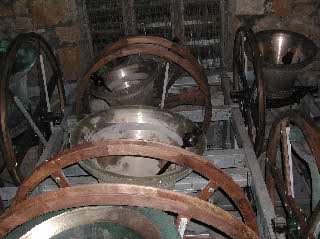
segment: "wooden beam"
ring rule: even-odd
[[[184,7],[183,0],[171,0],[171,12],[172,32],[172,36],[178,40],[183,44],[185,41],[184,22]]]

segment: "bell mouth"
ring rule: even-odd
[[[107,87],[113,92],[119,92],[117,91],[127,90],[131,87],[133,87],[143,83],[145,84],[152,79],[152,75],[154,74],[154,70],[158,66],[153,62],[144,62],[143,64],[139,63],[130,64],[126,64],[120,65],[114,68],[109,72],[105,75],[106,83]]]
[[[259,50],[262,57],[263,66],[269,68],[273,68],[289,70],[298,70],[303,68],[312,62],[317,53],[318,49],[312,40],[303,35],[302,34],[285,30],[267,30],[261,31],[255,34]],[[251,60],[250,54],[247,54],[250,59]],[[247,45],[246,52],[249,50]]]
[[[93,81],[90,87],[91,99],[90,97],[89,111],[93,113],[105,110],[114,107],[124,105],[153,105],[153,95],[155,82],[162,78],[163,70],[161,64],[154,60],[150,59],[143,59],[133,60],[129,58],[117,63],[113,63],[116,65],[109,64],[105,65],[92,75],[91,78]]]
[[[195,131],[198,126],[190,120],[178,114],[168,111],[153,107],[145,106],[123,106],[113,108],[106,111],[95,113],[80,121],[72,132],[71,139],[71,144],[74,145],[86,142],[92,142],[111,139],[130,139],[159,142],[180,147],[183,146],[185,135]],[[110,178],[117,178],[125,181],[134,182],[140,181],[143,185],[151,183],[165,181],[164,177],[173,178],[180,178],[186,176],[192,171],[188,169],[172,163],[164,173],[158,174],[161,169],[166,165],[167,161],[137,156],[123,156],[111,156],[92,159],[79,163],[82,167],[94,176],[103,181],[110,181]],[[201,130],[201,134],[197,135],[196,143],[191,147],[187,147],[187,149],[197,154],[203,154],[206,146],[206,139]]]
[[[46,214],[27,222],[18,229],[9,233],[8,237],[11,238],[10,234],[12,234],[14,238],[29,239],[34,238],[53,238],[57,239],[70,238],[122,238],[127,237],[140,239],[149,238],[161,239],[162,237],[160,227],[155,220],[147,214],[153,213],[162,217],[166,215],[164,212],[153,209],[126,207],[100,206],[87,206],[85,207],[67,209]]]

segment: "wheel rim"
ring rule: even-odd
[[[239,102],[240,108],[245,121],[245,124],[248,128],[248,132],[251,140],[254,146],[254,150],[257,156],[258,156],[262,153],[263,149],[265,133],[265,93],[264,82],[262,74],[260,53],[256,41],[254,34],[250,28],[244,27],[240,27],[237,31],[234,39],[233,58],[233,88],[232,97],[237,99]],[[244,54],[250,54],[249,59],[252,59],[253,69],[255,78],[252,84],[249,83],[245,72]],[[244,45],[250,46],[248,48]]]
[[[62,79],[62,74],[54,54],[47,42],[39,35],[35,33],[24,33],[26,34],[21,34],[11,43],[2,66],[0,99],[1,121],[1,129],[2,137],[1,142],[4,156],[9,173],[16,184],[20,183],[22,178],[17,163],[17,157],[13,145],[12,136],[8,126],[9,121],[8,114],[8,102],[9,97],[14,97],[13,93],[9,93],[9,83],[11,74],[15,65],[14,64],[18,50],[25,44],[30,44],[36,47],[38,54],[44,53],[44,56],[48,59],[52,72],[52,76],[50,80],[48,78],[47,87],[48,96],[50,100],[56,86],[58,90],[59,104],[59,111],[63,113],[65,105],[65,96]],[[44,99],[44,94],[40,87],[40,98],[39,103],[32,114],[32,119],[40,129],[39,123],[41,122],[41,113],[43,113],[43,107],[47,105]],[[41,81],[43,79],[37,79]]]
[[[289,216],[296,220],[300,229],[298,233],[301,238],[304,238],[306,234],[311,238],[313,238],[313,234],[316,228],[316,224],[319,219],[320,214],[319,209],[319,202],[308,221],[306,221],[303,211],[299,206],[291,192],[287,182],[289,181],[290,184],[294,183],[281,172],[286,170],[286,166],[282,171],[277,165],[277,147],[280,143],[283,144],[285,139],[289,135],[283,136],[287,124],[292,123],[301,130],[311,151],[314,156],[316,164],[320,173],[320,153],[319,149],[320,141],[320,133],[316,127],[311,121],[311,120],[301,116],[300,114],[291,110],[284,113],[273,123],[269,138],[266,160],[266,180],[268,191],[274,203],[275,201],[275,196],[277,191],[279,195],[285,210]],[[288,165],[287,160],[286,153],[283,153],[281,160],[284,165]]]
[[[205,133],[208,128],[211,120],[212,112],[211,97],[207,79],[203,69],[187,49],[168,40],[157,37],[142,36],[138,37],[131,37],[125,38],[107,47],[103,50],[102,55],[99,60],[95,63],[82,79],[80,80],[76,98],[76,110],[78,115],[82,114],[83,100],[89,82],[90,76],[104,65],[116,59],[123,57],[134,55],[149,55],[156,56],[178,65],[193,77],[197,84],[203,98],[205,109],[204,119],[202,128]],[[188,100],[187,96],[183,98]]]

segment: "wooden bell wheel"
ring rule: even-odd
[[[70,208],[93,206],[131,206],[147,208],[153,208],[177,214],[182,214],[215,228],[233,238],[247,239],[252,238],[258,238],[258,235],[248,226],[236,219],[229,213],[213,205],[199,199],[182,194],[161,189],[141,186],[121,184],[98,184],[94,185],[85,185],[63,188],[57,191],[43,193],[33,198],[29,198],[13,207],[1,217],[0,226],[0,236],[3,237],[19,225],[21,225],[39,216],[47,213]],[[149,234],[145,234],[151,230],[145,223],[141,226],[141,219],[133,225],[129,225],[129,228],[139,228],[145,236],[142,238],[164,238]],[[98,216],[94,215],[92,220]],[[43,231],[42,236],[47,233]],[[144,224],[144,230],[141,229]],[[82,235],[85,237],[91,235]]]
[[[99,143],[89,143],[77,146],[69,150],[64,151],[38,167],[31,176],[25,180],[19,188],[13,203],[13,208],[17,207],[26,200],[29,201],[28,197],[35,187],[50,175],[62,189],[61,193],[65,190],[79,190],[73,187],[63,173],[62,169],[80,161],[99,157],[125,155],[130,156],[141,156],[165,160],[190,168],[208,179],[208,183],[198,195],[199,198],[206,201],[212,196],[217,189],[224,191],[234,203],[242,216],[245,226],[251,230],[257,232],[257,227],[255,215],[249,201],[240,187],[233,181],[231,177],[225,174],[222,170],[217,168],[201,157],[181,148],[160,143],[137,140],[109,140]],[[142,191],[138,190],[148,198],[148,192],[153,192],[155,196],[162,194],[170,194],[173,200],[186,197],[179,194],[156,189],[145,190],[142,186]],[[119,185],[113,188],[115,191],[120,190],[129,190],[131,192],[137,192],[134,186],[132,191],[128,185]],[[195,217],[187,213],[178,212],[178,223],[182,217],[188,220]],[[224,232],[232,237],[238,235],[222,230]],[[109,188],[109,186],[102,186],[96,185],[97,190],[104,187]],[[17,222],[12,222],[12,228],[18,226]],[[147,203],[147,199],[140,202]],[[124,201],[117,199],[118,203]],[[82,190],[89,192],[90,186],[87,190]],[[10,208],[9,212],[15,210]],[[225,220],[230,219],[228,215]],[[138,204],[141,206],[148,206],[146,205]],[[175,207],[172,204],[170,208]],[[230,228],[226,230],[235,230]],[[233,227],[238,229],[238,226]],[[64,202],[70,200],[63,200]]]
[[[62,119],[65,103],[65,96],[62,75],[58,62],[52,50],[47,42],[39,35],[35,33],[25,33],[17,36],[10,45],[1,65],[0,84],[0,124],[2,153],[6,163],[6,166],[15,184],[19,184],[23,177],[20,170],[20,166],[25,155],[32,146],[40,144],[45,145],[50,136],[53,125],[57,122]],[[35,59],[26,68],[25,66],[25,60]],[[22,55],[25,54],[25,59]]]
[[[261,154],[263,150],[264,139],[265,135],[265,114],[266,104],[264,83],[262,74],[260,53],[257,44],[253,31],[249,28],[245,27],[240,27],[236,32],[234,41],[233,54],[233,92],[231,93],[231,97],[239,102],[240,107],[245,123],[248,128],[248,133],[253,144],[257,157]],[[248,65],[251,62],[253,70],[253,77],[248,74]]]
[[[86,92],[88,88],[90,77],[103,66],[113,61],[124,57],[136,55],[148,55],[155,56],[177,65],[190,75],[197,82],[198,89],[185,92],[179,95],[168,96],[165,101],[165,106],[170,107],[174,107],[178,105],[192,104],[195,105],[202,105],[205,107],[204,118],[202,126],[204,133],[210,124],[212,113],[211,96],[207,78],[202,67],[187,49],[175,43],[163,38],[148,36],[138,36],[136,37],[128,37],[120,40],[106,47],[103,51],[101,56],[80,81],[76,97],[76,110],[78,115],[82,114],[84,109],[83,108]]]
[[[320,132],[309,119],[303,117],[298,113],[294,111],[288,111],[281,115],[273,124],[270,134],[266,158],[266,177],[267,187],[274,204],[277,192],[286,213],[287,225],[287,233],[288,238],[315,238],[315,232],[320,220],[320,201],[315,205],[309,218],[306,217],[295,196],[294,183],[295,178],[292,173],[294,161],[290,154],[291,144],[288,133],[289,125],[291,123],[300,129],[311,152],[314,157],[314,164],[320,174]],[[277,157],[278,151],[281,152],[281,162],[277,162]],[[278,146],[282,145],[279,151]]]

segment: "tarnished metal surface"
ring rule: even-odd
[[[141,58],[137,57],[132,59],[130,58],[123,62],[115,66],[108,71],[109,67],[103,68],[92,76],[93,83],[90,88],[90,113],[98,112],[111,107],[126,105],[153,105],[153,90],[154,82],[158,80],[159,77],[163,77],[163,68],[161,64],[155,61],[141,59]]]
[[[206,147],[206,138],[199,128],[191,121],[178,114],[152,107],[142,106],[124,106],[110,109],[106,111],[93,114],[80,121],[71,132],[71,145],[76,145],[85,142],[92,142],[109,139],[127,139],[144,140],[160,142],[180,147],[184,147],[185,141],[187,137],[198,129],[199,133],[195,135],[194,141],[195,145],[190,145],[187,149],[200,155],[203,154]],[[155,159],[148,159],[141,157],[135,157],[129,160],[127,156],[119,157],[99,158],[81,162],[80,163],[86,170],[99,179],[106,182],[123,183],[130,183],[153,186],[172,187],[176,181],[189,174],[191,170],[175,165],[171,165],[166,172],[158,176],[157,179],[152,179],[167,162]]]
[[[130,208],[118,207],[112,207],[94,206],[92,207],[84,207],[65,212],[61,214],[48,219],[32,228],[32,229],[20,237],[20,239],[47,238],[69,238],[72,236],[78,236],[75,238],[83,238],[94,237],[97,235],[91,235],[85,234],[79,235],[79,231],[83,233],[85,232],[81,230],[76,231],[79,228],[97,223],[101,224],[108,223],[124,226],[136,232],[144,238],[161,239],[163,238],[158,228],[144,215]],[[108,238],[106,235],[101,238]]]
[[[21,174],[19,171],[19,167],[16,156],[16,153],[14,149],[10,130],[8,127],[8,120],[13,120],[8,118],[8,106],[11,95],[9,88],[9,83],[11,75],[15,66],[15,61],[18,49],[25,44],[35,45],[45,56],[48,60],[52,71],[52,78],[48,80],[47,86],[50,99],[56,86],[58,90],[59,98],[59,107],[61,112],[63,112],[65,103],[65,97],[61,71],[55,56],[52,50],[44,38],[35,33],[24,33],[26,34],[21,34],[12,42],[8,51],[5,57],[5,60],[1,66],[0,84],[0,113],[1,135],[1,142],[4,158],[5,158],[8,170],[15,183],[18,184],[21,182]],[[46,104],[45,99],[42,99],[34,110],[34,120],[38,120]],[[42,82],[41,78],[40,82]]]
[[[288,125],[290,122],[300,129],[304,136],[315,159],[319,171],[320,173],[320,132],[310,120],[303,117],[295,111],[288,111],[284,113],[274,122],[270,133],[266,158],[266,163],[267,167],[266,174],[266,178],[267,186],[271,197],[275,202],[276,193],[277,191],[283,204],[285,210],[289,216],[297,220],[298,226],[297,234],[303,239],[307,235],[311,238],[313,238],[313,231],[309,231],[308,223],[302,210],[297,203],[288,186],[288,182],[290,184],[294,182],[289,182],[282,175],[282,171],[277,164],[277,160],[278,146],[283,138],[281,130],[283,128],[283,124]],[[288,160],[287,153],[285,150],[281,161]],[[314,213],[319,214],[319,211],[315,210]],[[294,236],[288,232],[290,238]],[[289,163],[283,163],[286,165]]]
[[[120,40],[109,46],[104,49],[101,56],[92,66],[85,76],[80,80],[76,97],[76,111],[79,115],[83,113],[83,102],[88,86],[89,80],[92,74],[99,70],[103,66],[119,58],[129,56],[141,54],[142,55],[149,55],[156,56],[178,65],[189,74],[191,75],[196,82],[204,98],[205,113],[203,125],[204,132],[208,128],[211,118],[212,113],[211,96],[207,78],[202,67],[187,49],[175,43],[165,39],[157,37],[143,36],[136,37],[128,37]],[[166,100],[170,100],[169,96]]]
[[[217,168],[212,164],[205,160],[200,156],[186,150],[173,146],[166,145],[161,143],[135,140],[109,140],[93,144],[89,143],[77,146],[56,156],[36,169],[32,175],[24,181],[22,185],[19,188],[15,198],[14,205],[26,199],[30,192],[41,182],[49,176],[57,172],[62,172],[61,169],[80,161],[98,157],[126,155],[143,156],[151,158],[155,158],[169,161],[192,169],[203,176],[215,182],[216,185],[227,194],[237,207],[247,225],[255,230],[257,230],[254,213],[248,200],[239,186],[232,180],[230,176],[226,175],[222,170]],[[59,184],[62,177],[52,177]],[[66,182],[65,184],[70,186],[70,183]]]
[[[241,110],[245,121],[245,124],[248,128],[248,132],[251,140],[254,145],[254,149],[258,157],[262,153],[265,133],[265,110],[266,106],[265,87],[261,65],[261,59],[257,45],[256,39],[252,30],[247,27],[240,27],[237,31],[235,35],[233,53],[233,97],[239,101]],[[245,55],[250,55],[252,60],[254,75],[254,81],[250,83],[246,70]],[[245,52],[245,43],[246,41],[250,52]]]
[[[317,48],[312,40],[303,35],[298,33],[285,30],[267,30],[256,33],[257,40],[259,49],[262,55],[264,64],[273,67],[280,67],[280,65],[284,65],[287,69],[294,68],[302,68],[312,61],[317,53]]]
[[[141,83],[144,82],[149,81],[148,76],[153,75],[151,74],[155,71],[156,65],[156,63],[152,64],[152,62],[145,62],[141,63],[135,64],[126,63],[118,65],[109,72],[107,72],[106,78],[108,79],[106,82],[106,86],[111,90],[117,90],[115,91],[124,90],[128,90],[128,88]]]
[[[0,236],[2,237],[15,228],[29,220],[46,213],[68,208],[95,205],[124,205],[146,207],[172,212],[197,220],[213,227],[224,233],[232,238],[239,238],[243,239],[254,238],[258,238],[257,234],[252,230],[248,224],[244,224],[225,211],[200,199],[177,193],[155,188],[131,185],[117,184],[97,184],[93,185],[76,186],[64,188],[54,192],[44,193],[36,197],[27,199],[8,210],[5,214],[0,217]]]
[[[267,96],[273,98],[277,98],[290,96],[295,80],[299,79],[302,73],[302,69],[307,65],[312,62],[317,53],[317,47],[312,41],[305,36],[301,34],[284,30],[265,30],[267,31],[262,31],[255,34],[260,52],[263,60],[263,72],[265,81]]]

